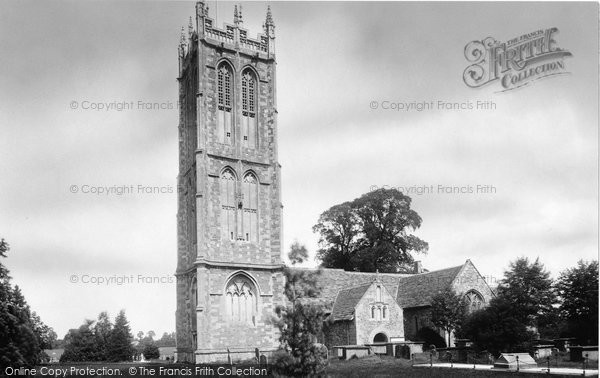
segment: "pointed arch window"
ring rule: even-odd
[[[239,323],[256,325],[257,309],[257,293],[256,288],[252,282],[246,277],[242,275],[237,275],[230,280],[227,286],[225,296],[226,315],[232,323]]]
[[[242,225],[243,233],[242,238],[247,241],[254,242],[258,242],[258,181],[255,175],[251,171],[244,176],[242,185],[243,203],[243,220]]]
[[[236,236],[236,215],[235,192],[236,177],[231,169],[227,169],[222,172],[220,179],[220,191],[221,213],[221,223],[222,237],[223,239],[234,240]]]
[[[474,290],[469,290],[465,295],[465,297],[467,305],[467,309],[469,313],[472,313],[479,310],[483,308],[484,304],[484,300],[481,294]]]
[[[254,72],[250,69],[245,69],[242,74],[242,121],[241,125],[242,135],[242,145],[249,148],[256,148],[257,144],[258,129],[257,128],[256,106],[257,92],[257,80]]]
[[[233,78],[232,71],[229,65],[224,62],[218,65],[217,70],[217,126],[219,137],[219,142],[227,144],[233,144],[233,118],[232,120]]]

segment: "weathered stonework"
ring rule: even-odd
[[[367,344],[373,342],[375,335],[380,333],[386,336],[388,342],[391,338],[404,339],[404,328],[397,326],[403,324],[403,311],[398,305],[394,296],[387,291],[382,284],[382,297],[379,302],[376,297],[376,291],[377,283],[373,283],[359,302],[355,310],[355,316],[357,325],[356,330],[356,338],[358,344]],[[371,306],[377,306],[381,304],[386,306],[387,311],[385,319],[372,319]]]
[[[270,321],[276,306],[284,303],[281,251],[281,228],[280,169],[277,152],[277,124],[274,27],[269,10],[264,34],[253,40],[243,28],[241,16],[236,13],[233,25],[225,25],[223,30],[215,28],[203,2],[197,2],[195,23],[190,25],[187,37],[183,33],[179,49],[179,78],[180,117],[179,130],[178,227],[177,304],[176,320],[177,340],[177,357],[179,361],[202,362],[252,358],[257,347],[263,354],[278,348],[278,330]],[[222,213],[222,173],[227,169],[234,173],[236,206],[231,209],[240,225],[243,204],[251,200],[242,194],[242,180],[250,171],[257,183],[257,207],[252,214],[256,214],[256,234],[254,239],[244,238],[240,229],[230,238],[225,237]],[[219,132],[218,109],[220,104],[217,71],[222,63],[231,70],[231,82],[227,95],[231,95],[231,143],[225,143]],[[251,72],[255,80],[252,110],[256,112],[256,145],[250,148],[242,137],[243,118],[242,99],[242,72]],[[238,278],[247,283],[244,288],[235,286]],[[239,293],[226,292],[228,285]]]

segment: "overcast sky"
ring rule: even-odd
[[[429,242],[430,252],[420,260],[430,270],[459,265],[470,258],[484,276],[497,281],[510,261],[520,256],[539,257],[554,276],[580,259],[598,258],[598,5],[593,3],[428,3],[271,3],[277,35],[279,139],[284,209],[284,244],[287,248],[296,239],[315,252],[318,238],[311,230],[321,212],[335,204],[356,198],[376,186],[462,186],[493,185],[495,194],[413,194],[413,208],[424,218],[418,236]],[[194,12],[194,2],[126,2],[20,1],[0,3],[0,233],[12,246],[6,264],[32,307],[62,338],[67,331],[106,309],[113,318],[121,307],[126,310],[133,332],[153,330],[158,334],[175,329],[175,285],[172,277],[176,267],[177,83],[177,47],[180,31]],[[491,36],[501,42],[551,26],[560,29],[555,41],[574,55],[564,61],[570,74],[539,80],[522,89],[497,94],[498,84],[476,89],[466,87],[461,76],[468,63],[463,54],[466,43]],[[382,102],[439,101],[456,103],[494,101],[497,110],[453,110],[396,111],[381,109]],[[244,22],[253,37],[262,29],[267,3],[243,3]],[[218,25],[232,21],[233,3],[207,2]],[[102,195],[83,193],[84,185],[103,187],[134,185],[133,193]],[[102,111],[81,108],[95,103],[134,102],[134,109]],[[108,276],[133,278],[133,283],[100,285],[80,282]],[[138,110],[138,101],[171,104],[172,110]],[[172,193],[139,194],[137,185],[164,188]],[[164,283],[142,283],[147,277],[156,277]]]

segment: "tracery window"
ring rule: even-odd
[[[256,148],[257,144],[257,138],[258,132],[257,128],[256,105],[256,100],[257,80],[254,72],[250,69],[245,69],[242,74],[242,121],[241,125],[242,135],[242,145],[249,148]]]
[[[217,68],[217,126],[219,137],[219,142],[227,144],[233,144],[233,120],[232,116],[233,80],[232,70],[228,64],[223,62]]]
[[[484,304],[484,300],[481,294],[474,290],[470,290],[465,294],[465,298],[467,303],[468,309],[467,309],[469,313],[472,313],[483,308]]]
[[[258,183],[256,177],[253,173],[249,172],[244,177],[242,185],[243,203],[243,223],[242,227],[243,233],[242,237],[245,241],[258,242]]]
[[[226,314],[231,322],[236,323],[241,323],[255,325],[256,323],[257,307],[257,293],[254,284],[246,277],[242,275],[237,275],[230,280],[227,286],[225,296]]]
[[[222,236],[224,239],[235,240],[236,234],[236,214],[235,189],[236,177],[231,169],[227,169],[222,172],[220,179],[220,191],[221,213],[221,226]]]

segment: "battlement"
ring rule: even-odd
[[[233,23],[224,23],[222,28],[217,27],[213,18],[209,17],[209,8],[204,2],[200,1],[196,3],[196,22],[194,23],[191,16],[187,36],[182,26],[182,31],[179,49],[180,53],[180,58],[185,58],[190,50],[192,50],[192,43],[197,40],[202,40],[210,44],[218,45],[254,55],[257,53],[261,54],[266,54],[266,58],[273,58],[275,53],[275,26],[272,17],[270,7],[268,7],[265,21],[263,25],[263,33],[259,33],[255,39],[249,37],[249,33],[247,29],[243,28],[242,5],[234,5]]]

